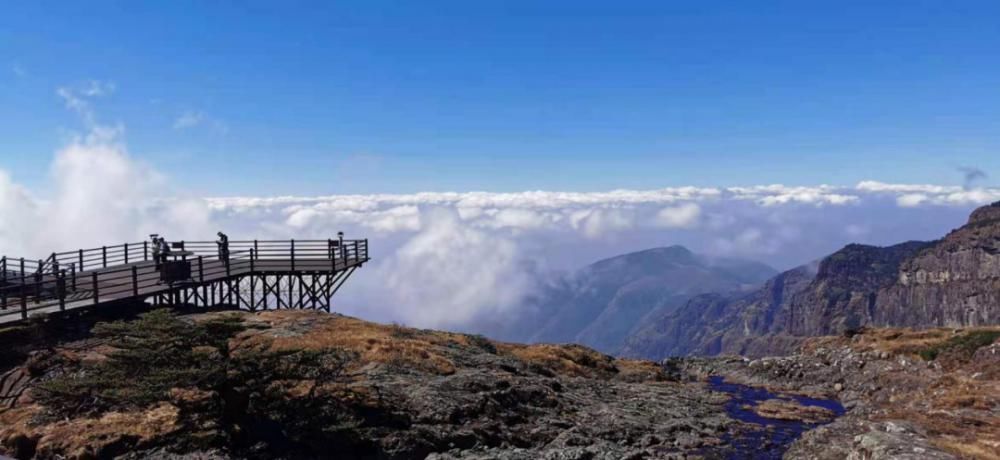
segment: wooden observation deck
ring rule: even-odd
[[[132,243],[51,254],[47,259],[33,260],[3,256],[0,260],[0,323],[22,321],[34,314],[47,313],[126,302],[151,302],[155,304],[186,304],[200,306],[229,306],[253,311],[267,309],[322,309],[330,312],[332,297],[355,270],[369,260],[367,240],[259,240],[229,241],[227,258],[214,241],[181,241],[172,243],[172,253],[165,264],[157,264],[151,242]]]

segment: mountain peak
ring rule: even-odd
[[[971,213],[967,224],[979,224],[994,221],[1000,221],[1000,201],[978,208]]]
[[[591,265],[593,269],[601,270],[606,269],[619,269],[626,266],[633,267],[651,268],[651,266],[659,266],[665,264],[694,264],[698,262],[697,256],[685,247],[678,245],[653,248],[624,254],[601,260]]]

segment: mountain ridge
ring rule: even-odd
[[[896,327],[977,326],[1000,323],[1000,206],[1000,201],[974,210],[965,224],[940,239],[928,242],[911,241],[883,247],[851,243],[817,262],[814,270],[805,265],[784,272],[767,281],[762,288],[752,293],[737,295],[708,294],[694,297],[675,311],[652,318],[627,338],[620,351],[622,355],[651,358],[680,355],[710,355],[729,353],[757,356],[789,353],[806,337],[848,333],[863,327]]]
[[[731,292],[745,290],[760,283],[777,271],[759,262],[736,259],[719,258],[715,259],[697,254],[678,244],[647,249],[602,259],[551,282],[524,307],[526,314],[497,331],[481,331],[504,340],[558,343],[576,342],[609,353],[617,351],[623,340],[650,314],[657,311],[671,311],[693,296],[707,292]]]

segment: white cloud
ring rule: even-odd
[[[409,325],[424,327],[462,327],[474,318],[486,315],[501,315],[516,307],[528,291],[532,281],[521,265],[523,257],[514,241],[475,228],[463,221],[453,209],[435,208],[426,211],[424,227],[374,268],[375,276],[360,281],[366,308],[356,313],[399,321]]]
[[[596,208],[598,209],[585,209],[572,212],[569,216],[569,221],[572,228],[581,232],[586,238],[595,239],[606,237],[613,233],[632,228],[634,224],[634,217],[632,212],[626,210],[614,208],[604,209]]]
[[[922,193],[906,193],[908,194],[901,195],[896,198],[897,204],[902,207],[913,207],[918,206],[928,200],[928,196]]]
[[[116,86],[113,82],[96,80],[90,80],[81,85],[65,86],[57,88],[56,93],[64,102],[67,108],[77,113],[88,127],[92,129],[96,128],[96,122],[93,110],[91,104],[91,100],[100,97],[108,95],[115,91]]]
[[[0,170],[0,221],[18,223],[0,232],[0,240],[4,251],[14,255],[34,257],[52,252],[145,239],[148,233],[159,232],[178,239],[197,235],[210,234],[212,210],[206,200],[199,198],[180,198],[168,187],[166,179],[150,167],[131,157],[124,141],[124,127],[103,125],[97,122],[88,99],[112,93],[115,88],[113,83],[91,81],[84,85],[58,88],[57,92],[64,100],[68,108],[79,114],[87,129],[85,133],[76,135],[54,154],[48,182],[40,196],[34,196],[13,181],[9,173]]]
[[[674,207],[666,207],[657,212],[654,221],[654,225],[665,228],[689,228],[696,225],[701,214],[701,207],[694,203],[685,203]]]
[[[176,130],[181,130],[190,129],[203,126],[208,127],[218,133],[224,134],[228,132],[228,124],[201,111],[187,110],[175,119],[172,127]]]
[[[194,127],[203,122],[204,118],[204,114],[200,112],[187,111],[181,115],[174,121],[173,128],[176,129],[184,129]]]
[[[892,184],[873,181],[863,181],[856,186],[857,190],[872,194],[895,195],[897,204],[902,207],[912,207],[925,205],[946,206],[965,206],[986,204],[1000,200],[1000,189],[980,187],[976,188],[968,188],[964,186],[946,186],[926,184]],[[977,171],[985,177],[985,173]]]

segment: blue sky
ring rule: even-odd
[[[0,22],[0,167],[33,188],[43,185],[52,156],[73,132],[86,129],[56,94],[57,88],[85,85],[92,80],[114,83],[114,91],[92,102],[100,122],[124,125],[130,154],[172,177],[171,182],[200,195],[255,195],[487,190],[492,191],[645,189],[679,185],[718,186],[774,183],[851,185],[868,178],[887,182],[960,184],[959,166],[974,166],[992,175],[985,184],[996,184],[1000,163],[1000,3],[994,2],[499,2],[364,2],[246,2],[18,2],[5,5]]]

